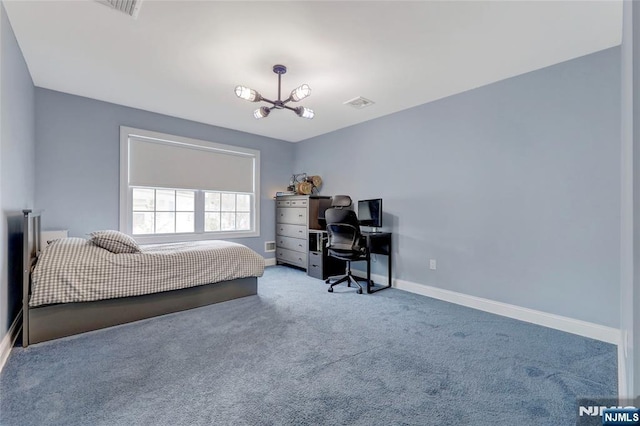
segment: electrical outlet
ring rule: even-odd
[[[429,269],[434,270],[438,269],[437,268],[437,263],[435,259],[430,259],[429,262]]]

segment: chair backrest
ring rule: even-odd
[[[356,258],[363,255],[365,248],[361,243],[362,237],[358,220],[356,213],[348,207],[352,205],[351,197],[344,195],[337,195],[332,198],[332,206],[325,211],[325,216],[327,225],[328,243],[328,251],[330,256],[344,258]]]

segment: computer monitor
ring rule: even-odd
[[[367,200],[358,200],[358,210],[357,214],[359,222],[361,226],[367,226],[371,227],[378,228],[382,226],[382,199],[371,199]]]

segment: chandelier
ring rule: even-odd
[[[257,119],[267,117],[273,109],[287,109],[293,111],[300,117],[310,119],[314,117],[314,111],[308,108],[301,106],[293,108],[286,104],[290,102],[297,102],[309,96],[311,92],[309,85],[303,84],[292,91],[287,99],[281,100],[281,76],[286,73],[287,69],[284,65],[274,65],[272,71],[278,75],[278,99],[274,101],[264,98],[261,94],[254,90],[243,86],[236,86],[235,93],[239,98],[252,102],[264,101],[272,105],[271,107],[263,106],[254,111],[254,117]]]

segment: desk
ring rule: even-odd
[[[376,289],[372,288],[370,265],[370,261],[367,262],[367,293],[373,293],[391,287],[392,283],[392,232],[362,232],[363,237],[366,239],[366,243],[370,254],[379,254],[387,256],[388,260],[388,281],[387,285]]]

